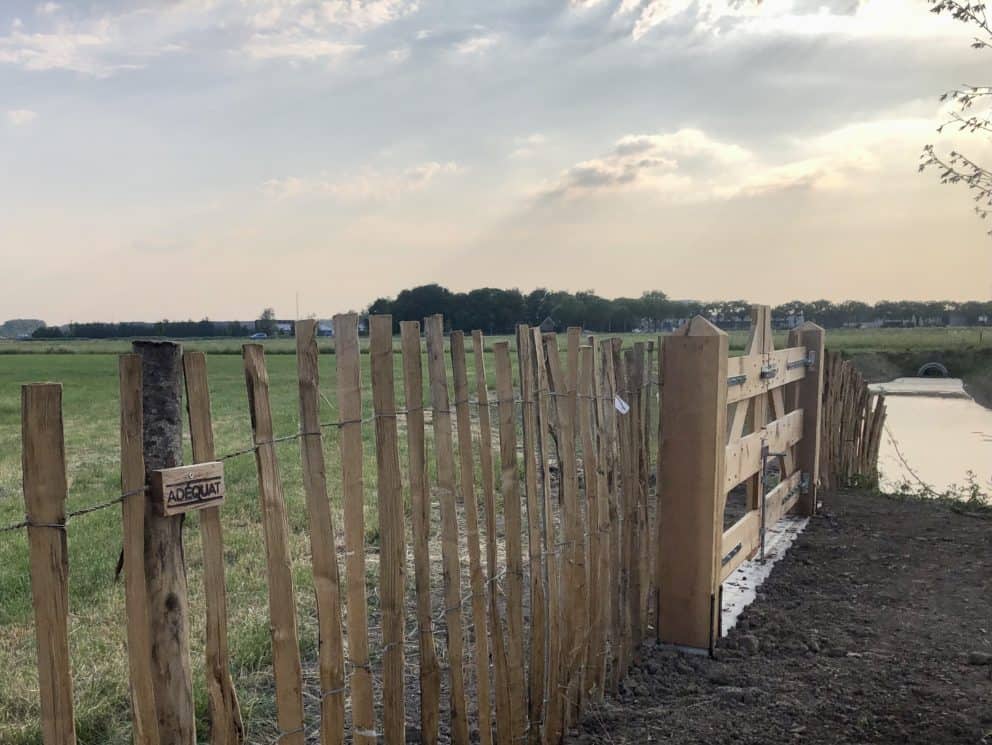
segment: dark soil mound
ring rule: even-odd
[[[617,697],[593,708],[570,743],[924,743],[928,745],[992,743],[992,520],[957,513],[931,503],[898,501],[862,493],[833,495],[761,589],[758,601],[745,611],[738,626],[719,644],[715,660],[648,646]]]

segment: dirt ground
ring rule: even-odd
[[[617,696],[593,708],[568,743],[925,743],[929,745],[992,743],[992,519],[960,514],[934,504],[892,500],[855,491],[826,497],[824,507],[773,572],[734,630],[719,643],[715,659],[650,646]]]

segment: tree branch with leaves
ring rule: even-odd
[[[970,190],[976,214],[985,220],[992,209],[992,170],[981,165],[973,158],[955,149],[945,154],[940,153],[932,143],[924,147],[920,160],[919,171],[936,170],[942,184],[963,184]],[[968,134],[992,133],[992,85],[963,85],[946,92],[939,98],[942,103],[949,103],[952,107],[947,119],[936,129],[939,134],[948,128]],[[980,50],[992,47],[992,29],[983,3],[961,2],[957,0],[930,0],[932,12],[937,15],[945,14],[958,21],[972,26],[979,31],[971,43],[972,48]]]

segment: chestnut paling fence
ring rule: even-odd
[[[133,739],[140,744],[196,743],[181,517],[163,517],[147,498],[150,473],[181,463],[182,381],[194,462],[255,455],[265,548],[279,744],[404,742],[411,727],[423,742],[558,743],[591,703],[618,686],[648,634],[668,643],[710,649],[719,635],[720,583],[759,548],[766,529],[788,512],[814,513],[821,465],[821,419],[845,415],[847,402],[823,418],[824,331],[811,323],[792,332],[788,349],[773,349],[769,308],[756,305],[747,354],[730,358],[727,335],[700,317],[656,344],[585,337],[574,327],[563,338],[520,325],[514,342],[493,342],[491,365],[482,333],[444,335],[442,317],[402,323],[398,354],[389,315],[370,318],[370,381],[362,380],[357,315],[335,317],[338,421],[321,421],[315,322],[296,324],[300,431],[279,437],[273,430],[264,353],[261,345],[244,345],[243,360],[254,441],[251,447],[218,458],[214,448],[205,357],[168,343],[135,343],[135,353],[120,356],[122,496],[87,511],[121,503]],[[47,745],[74,743],[72,680],[68,646],[68,565],[66,538],[66,486],[60,384],[36,384],[22,388],[23,485],[27,519],[8,529],[27,529],[36,624],[43,741]],[[248,738],[229,670],[221,506],[201,510],[206,616],[205,662],[211,744],[237,744]],[[288,541],[289,527],[275,443],[300,441],[318,621],[319,714],[307,716]],[[374,499],[378,509],[378,636],[370,636],[364,505]],[[729,530],[722,522],[728,490],[747,483],[747,511]],[[362,428],[375,428],[376,486],[364,485]],[[335,430],[342,460],[339,474],[327,472],[321,440]],[[341,480],[343,526],[336,526],[328,498],[328,481]],[[372,412],[363,416],[362,389],[371,382]],[[419,694],[410,701],[404,681],[413,669]]]

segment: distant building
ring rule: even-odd
[[[541,323],[539,327],[542,333],[549,333],[554,332],[556,328],[556,324],[551,316],[547,316]]]

